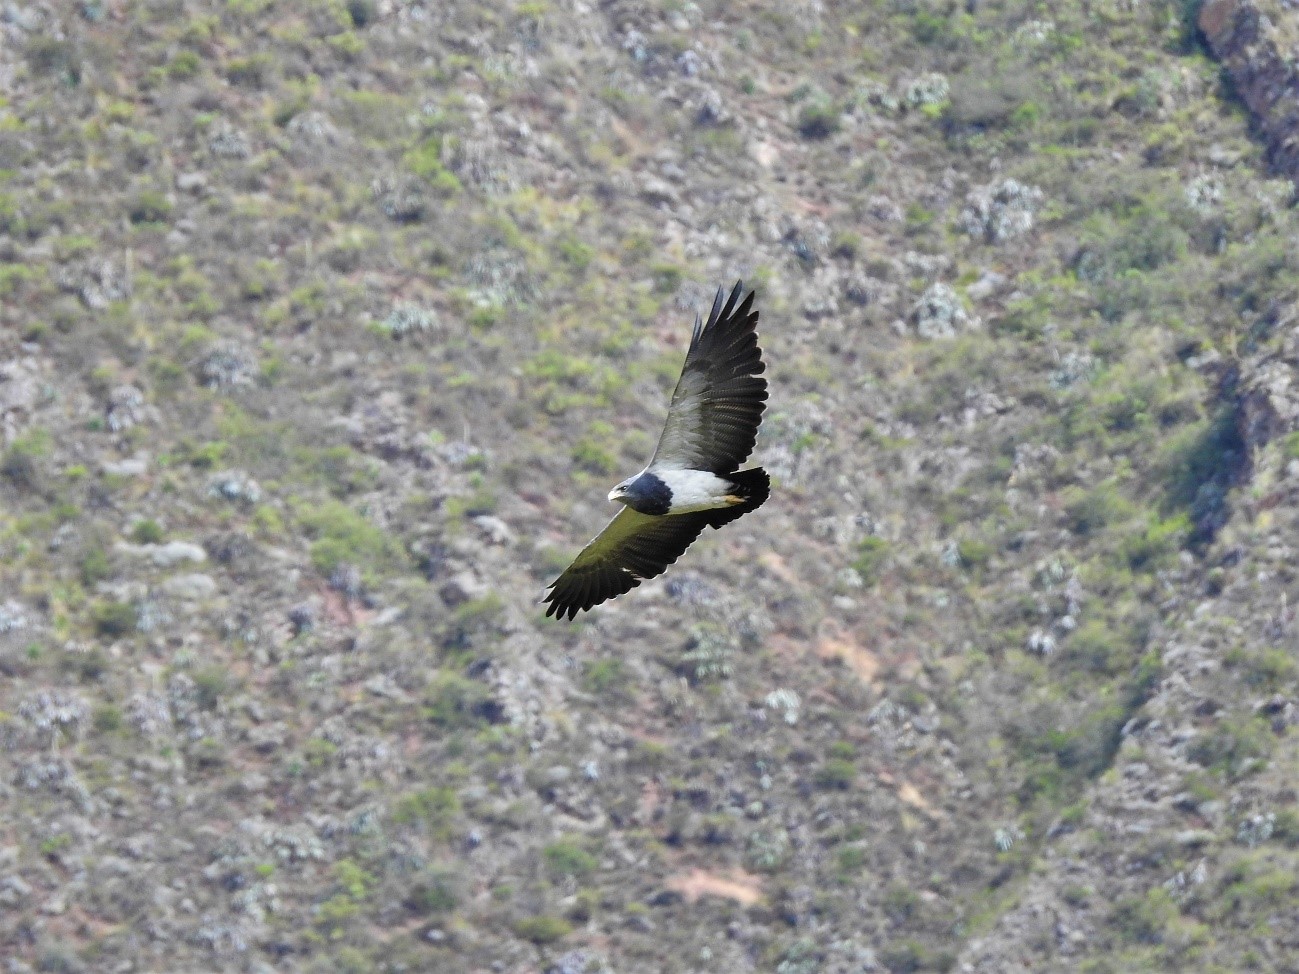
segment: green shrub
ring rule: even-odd
[[[460,802],[456,791],[453,787],[437,786],[430,786],[405,793],[396,799],[392,808],[393,820],[400,824],[413,824],[420,823],[437,830],[448,824],[460,810]]]
[[[146,224],[163,223],[170,217],[172,210],[172,205],[165,195],[157,191],[148,190],[139,192],[131,201],[128,208],[128,218],[132,224]]]
[[[815,782],[819,787],[827,789],[848,789],[855,782],[857,772],[853,762],[841,758],[830,758],[817,769],[815,776]]]
[[[993,546],[983,541],[976,539],[965,539],[958,542],[957,553],[961,566],[968,570],[977,570],[986,566],[994,553]]]
[[[101,637],[114,638],[126,635],[135,631],[137,624],[137,611],[131,604],[117,601],[106,601],[95,604],[91,612],[91,619],[95,630]]]
[[[273,75],[275,59],[270,53],[260,52],[249,56],[231,59],[226,66],[226,76],[232,84],[256,88],[264,87]]]
[[[430,136],[414,148],[407,152],[403,159],[404,164],[412,173],[428,182],[440,196],[451,196],[462,188],[459,179],[442,164],[443,139],[439,136]]]
[[[79,564],[79,572],[82,584],[87,588],[92,588],[97,583],[110,577],[112,573],[109,563],[107,553],[103,547],[96,545],[89,548],[82,557]]]
[[[598,865],[597,860],[577,842],[571,839],[561,839],[546,846],[543,850],[543,858],[548,872],[553,876],[583,876],[593,871]]]
[[[1299,890],[1299,878],[1292,870],[1283,868],[1266,868],[1241,878],[1231,884],[1224,892],[1224,897],[1232,910],[1244,911],[1248,914],[1293,905],[1295,895]]]
[[[684,278],[684,271],[675,265],[665,264],[659,264],[651,267],[651,273],[654,283],[654,291],[660,294],[674,294],[679,288]]]
[[[594,258],[595,252],[591,246],[571,236],[563,236],[557,243],[557,251],[560,258],[573,269],[579,271],[586,269]]]
[[[949,135],[981,130],[1004,128],[1027,121],[1018,114],[1030,104],[1037,87],[1030,75],[1009,65],[999,66],[991,71],[987,64],[976,64],[952,81],[949,103],[944,108],[943,120]]]
[[[1105,618],[1092,618],[1069,637],[1065,649],[1065,658],[1073,663],[1080,664],[1090,671],[1103,674],[1114,674],[1130,661],[1132,649],[1130,637],[1121,629]]]
[[[524,919],[515,923],[514,932],[521,938],[539,945],[551,944],[571,934],[572,926],[568,921],[556,916],[542,915]]]
[[[609,475],[618,469],[618,460],[604,448],[603,444],[609,441],[608,437],[597,436],[593,433],[575,443],[572,452],[572,457],[575,467],[600,475]],[[606,424],[594,424],[602,427]]]
[[[350,897],[340,893],[320,904],[315,915],[315,923],[328,932],[330,938],[335,939],[341,936],[343,932],[339,929],[360,914],[360,905]]]
[[[1060,767],[1089,777],[1098,774],[1108,767],[1121,741],[1121,730],[1129,715],[1125,708],[1116,703],[1097,707],[1085,713],[1071,728],[1049,732],[1047,740]]]
[[[889,544],[882,537],[868,536],[858,542],[855,557],[850,566],[861,578],[865,586],[869,587],[875,584],[878,580],[889,553]]]
[[[904,886],[894,885],[886,892],[881,905],[884,911],[894,922],[904,923],[912,919],[920,909],[921,900],[918,894],[909,888]]]
[[[374,877],[365,871],[350,858],[346,858],[336,863],[334,870],[336,880],[348,896],[355,900],[363,899],[369,894],[370,888],[374,882]]]
[[[229,687],[229,676],[223,667],[216,665],[210,665],[195,671],[192,676],[195,685],[196,701],[200,708],[207,711],[215,711],[220,699],[227,691]]]
[[[158,544],[164,539],[164,533],[160,525],[152,519],[144,519],[137,522],[131,530],[131,539],[137,544]]]
[[[1122,939],[1130,943],[1145,944],[1158,944],[1163,942],[1165,931],[1178,915],[1178,909],[1169,891],[1161,887],[1155,887],[1144,896],[1123,897],[1117,902],[1109,920],[1118,931]]]
[[[48,453],[50,441],[48,434],[41,430],[31,430],[23,436],[14,440],[0,458],[0,476],[15,486],[28,490],[35,490],[40,484],[40,460]]]
[[[1188,514],[1182,513],[1163,519],[1152,517],[1143,531],[1126,537],[1121,546],[1122,552],[1132,570],[1153,570],[1164,566],[1172,555],[1176,553],[1191,536],[1191,522]]]
[[[480,485],[471,494],[448,497],[443,503],[442,511],[449,522],[459,521],[464,518],[490,514],[495,511],[499,502],[496,493],[489,488]]]
[[[200,72],[202,63],[199,55],[192,51],[185,50],[177,53],[167,65],[167,72],[172,78],[181,79],[186,79],[194,77]]]
[[[304,742],[302,750],[303,758],[310,767],[319,769],[327,765],[337,753],[339,747],[332,742],[320,737],[313,737]]]
[[[123,715],[120,708],[111,704],[101,704],[94,709],[92,721],[94,729],[101,733],[112,733],[120,730],[123,725]]]
[[[383,530],[372,524],[369,520],[340,501],[330,500],[317,504],[302,502],[297,505],[298,518],[306,533],[314,539],[311,549],[311,560],[318,571],[327,574],[343,562],[369,567],[382,567],[390,565],[400,557],[400,547]]]
[[[847,876],[856,875],[863,869],[867,859],[867,850],[864,846],[856,845],[851,845],[839,849],[836,855],[836,864],[839,872]]]
[[[1218,727],[1200,734],[1187,745],[1187,757],[1202,766],[1234,778],[1244,773],[1258,761],[1263,760],[1271,753],[1274,743],[1268,724],[1261,718],[1252,715],[1223,721]]]
[[[1287,807],[1277,810],[1273,828],[1273,838],[1291,848],[1299,848],[1299,810]]]
[[[438,727],[449,729],[468,729],[482,726],[494,712],[495,704],[487,687],[482,683],[454,673],[443,672],[433,679],[425,699],[424,716]]]
[[[1281,648],[1269,648],[1253,652],[1240,648],[1229,650],[1223,659],[1224,664],[1234,670],[1240,672],[1246,685],[1255,690],[1276,691],[1295,678],[1297,666],[1290,652]]]
[[[912,974],[923,971],[949,971],[955,963],[956,958],[947,951],[936,951],[913,939],[890,943],[880,951],[880,959],[891,974]]]
[[[862,248],[862,238],[857,233],[850,231],[837,231],[830,241],[830,252],[832,256],[847,260],[851,260],[859,255]]]
[[[291,456],[297,470],[295,479],[299,482],[318,482],[333,495],[340,498],[372,489],[375,485],[377,477],[372,463],[349,447],[342,445],[322,448],[306,447],[296,447],[291,450]]]
[[[1063,496],[1065,513],[1070,530],[1081,535],[1092,535],[1113,523],[1128,519],[1135,511],[1133,505],[1119,494],[1116,484],[1112,481],[1107,481],[1089,490],[1075,487],[1066,490]]]
[[[811,139],[824,139],[838,131],[840,126],[841,110],[828,96],[820,95],[812,98],[800,108],[797,120],[798,131],[805,137]]]
[[[199,445],[190,447],[181,447],[186,462],[199,469],[211,469],[218,465],[229,448],[229,444],[222,441],[210,441]]]
[[[449,871],[430,869],[421,873],[412,886],[404,901],[407,909],[420,916],[428,916],[449,913],[455,909],[460,899],[460,884],[457,876]]]
[[[1178,432],[1159,453],[1158,464],[1168,486],[1168,503],[1188,509],[1193,525],[1192,542],[1201,543],[1210,539],[1223,519],[1221,494],[1234,483],[1248,462],[1247,451],[1241,435],[1236,408],[1227,405],[1213,415]]]
[[[603,696],[615,696],[625,689],[629,681],[624,662],[615,656],[587,662],[583,665],[582,685],[587,692]]]
[[[70,40],[61,40],[42,34],[34,37],[27,44],[24,52],[29,66],[34,74],[48,74],[60,76],[70,84],[79,84],[81,77],[82,63],[75,44]]]

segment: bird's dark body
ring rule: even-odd
[[[715,507],[717,526],[759,507],[769,494],[769,479],[761,467],[749,470],[738,471],[721,478],[733,500],[727,502],[727,506]],[[674,510],[674,493],[671,486],[656,474],[645,471],[629,484],[625,496],[626,505],[642,515],[665,516],[679,513]]]
[[[639,513],[656,516],[668,514],[671,510],[673,494],[671,488],[661,479],[651,472],[644,472],[629,486],[627,497],[627,505]]]

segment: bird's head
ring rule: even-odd
[[[612,502],[616,502],[624,504],[628,504],[630,499],[631,485],[632,481],[629,479],[622,482],[613,487],[608,495],[608,500]]]

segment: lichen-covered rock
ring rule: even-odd
[[[391,176],[376,179],[372,184],[371,191],[381,210],[390,219],[399,223],[412,223],[420,221],[424,216],[429,203],[427,191],[422,181],[411,177]]]
[[[1299,370],[1290,360],[1275,358],[1260,362],[1250,367],[1242,378],[1239,399],[1241,406],[1240,430],[1246,446],[1252,450],[1257,449],[1269,442],[1299,429]]]
[[[902,89],[902,102],[909,107],[922,107],[942,104],[950,96],[950,81],[944,74],[937,72],[930,72],[918,76],[905,83]]]
[[[324,113],[310,110],[295,114],[285,127],[286,132],[293,137],[297,145],[310,148],[333,144],[339,140],[341,135],[338,129]]]
[[[215,474],[209,479],[206,490],[207,496],[237,502],[256,505],[263,497],[260,485],[245,472],[240,470],[228,470]]]
[[[217,157],[229,159],[244,159],[250,156],[252,152],[251,141],[246,133],[226,119],[220,117],[212,124],[207,141],[208,149]]]
[[[256,363],[254,355],[240,343],[232,341],[224,341],[217,343],[198,363],[198,376],[202,384],[210,388],[219,389],[227,389],[251,383]]]
[[[207,552],[202,546],[191,542],[172,541],[164,543],[136,545],[118,541],[114,549],[124,554],[147,558],[158,568],[169,568],[184,562],[201,563],[207,560]]]
[[[1224,189],[1221,179],[1216,173],[1204,173],[1189,181],[1184,188],[1183,194],[1188,206],[1201,216],[1208,216],[1213,213],[1222,200]]]
[[[959,333],[978,327],[979,320],[967,312],[961,297],[948,285],[938,282],[931,285],[912,308],[912,316],[918,336],[927,339],[946,339],[956,337]]]
[[[109,429],[115,432],[124,431],[146,420],[150,415],[143,392],[134,385],[126,384],[115,387],[109,392],[105,420]]]
[[[126,299],[132,294],[132,281],[125,269],[111,260],[103,259],[61,268],[57,280],[62,290],[77,295],[86,308],[93,310],[105,310],[112,302]]]
[[[41,370],[35,358],[24,357],[0,362],[0,419],[3,423],[7,439],[12,439],[19,424],[29,417],[39,400],[41,385]]]
[[[192,601],[200,600],[212,597],[218,590],[218,586],[215,580],[209,575],[198,573],[183,574],[164,579],[160,586],[164,593],[175,598]]]
[[[437,320],[432,311],[419,305],[407,302],[396,305],[390,313],[379,325],[382,329],[395,337],[402,337],[408,334],[430,331],[436,326]]]
[[[14,600],[8,600],[0,604],[0,634],[18,631],[26,628],[29,623],[27,611],[22,604]]]
[[[47,739],[60,732],[78,734],[89,716],[89,708],[82,696],[66,691],[55,690],[47,691],[42,690],[30,695],[20,702],[18,712],[38,734]]]
[[[966,198],[959,222],[963,231],[993,244],[1000,244],[1024,235],[1033,228],[1035,214],[1045,197],[1040,188],[1009,178],[973,191]]]

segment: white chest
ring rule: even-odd
[[[729,506],[724,497],[733,490],[730,482],[707,471],[690,470],[655,473],[672,491],[670,512],[674,514],[720,508]]]

